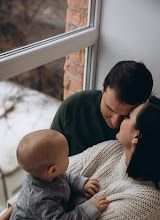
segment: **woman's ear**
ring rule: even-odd
[[[135,145],[138,143],[138,137],[134,137],[132,140],[132,144]]]
[[[51,165],[48,171],[49,176],[50,176],[54,178],[56,175],[56,165]]]
[[[132,140],[132,144],[135,145],[137,144],[139,139],[140,131],[137,131],[135,135]]]

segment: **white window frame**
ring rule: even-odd
[[[0,80],[4,80],[30,70],[58,59],[63,57],[69,54],[80,50],[86,48],[85,68],[84,75],[83,89],[94,89],[95,79],[96,62],[97,50],[99,31],[100,18],[101,4],[101,0],[89,0],[88,19],[88,23],[86,27],[82,28],[62,34],[31,44],[0,54]]]

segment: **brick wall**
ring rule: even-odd
[[[84,66],[85,58],[85,49],[73,53],[66,56],[66,61],[64,67],[64,72],[65,70],[64,77],[63,85],[64,87],[64,93],[63,98],[65,99],[72,94],[76,92],[82,91],[83,87]],[[87,25],[88,7],[88,0],[67,0],[68,4],[68,7],[66,15],[66,32],[82,27],[83,27]]]

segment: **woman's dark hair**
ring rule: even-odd
[[[157,189],[159,189],[160,173],[160,99],[153,96],[149,99],[149,101],[142,109],[137,116],[137,120],[136,122],[135,129],[140,131],[139,139],[129,164],[127,170],[128,175],[134,179],[137,179],[145,181],[152,181]]]
[[[104,83],[104,90],[105,92],[108,86],[113,89],[115,89],[118,98],[120,102],[125,103],[132,105],[139,104],[145,102],[150,96],[152,90],[153,82],[152,76],[150,72],[143,63],[139,63],[134,61],[121,61],[116,64],[110,71],[106,77]]]

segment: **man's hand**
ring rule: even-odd
[[[100,187],[99,183],[97,179],[89,179],[84,186],[83,192],[85,196],[89,197],[89,198],[93,196],[98,192]]]
[[[98,208],[99,211],[101,211],[107,208],[110,202],[108,199],[107,201],[105,196],[97,198],[92,198],[89,200],[88,201],[94,205],[94,206]]]

